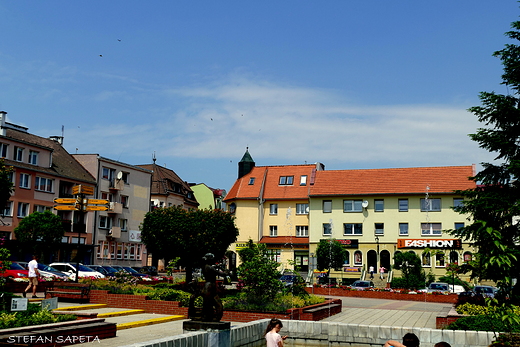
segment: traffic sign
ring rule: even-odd
[[[77,194],[94,195],[94,187],[90,186],[80,185],[75,185],[74,187],[73,185],[72,191],[75,196]]]
[[[56,198],[52,201],[54,201],[54,203],[65,204],[74,204],[78,201],[74,198]]]
[[[58,205],[54,206],[55,211],[56,210],[60,210],[65,211],[63,210],[71,211],[75,211],[79,210],[74,206],[76,205]]]
[[[88,199],[87,202],[87,204],[98,205],[107,205],[111,202],[109,200],[103,199]]]
[[[109,208],[108,206],[98,205],[87,205],[86,207],[86,211],[105,211],[109,210]]]

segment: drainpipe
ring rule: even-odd
[[[258,241],[260,241],[263,235],[263,224],[264,208],[264,204],[265,200],[263,198],[265,183],[268,170],[268,168],[266,168],[262,182],[261,188],[259,193],[258,202],[258,207],[259,211],[258,216]]]

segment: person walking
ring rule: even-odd
[[[382,266],[381,266],[379,270],[380,275],[380,279],[383,280],[384,278],[384,274],[386,269]]]
[[[32,292],[33,294],[32,298],[37,298],[36,293],[37,288],[39,281],[40,274],[38,268],[38,256],[34,255],[33,254],[33,258],[28,264],[28,274],[29,284],[23,293],[23,297],[26,297],[26,293],[32,288]]]
[[[374,273],[375,269],[374,271],[374,266],[371,266],[369,267],[370,279],[374,279]]]

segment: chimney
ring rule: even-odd
[[[3,111],[0,111],[0,134],[3,136],[7,135],[6,134],[6,127],[5,129],[6,118],[7,112]]]

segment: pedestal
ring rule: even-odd
[[[190,320],[183,322],[183,328],[184,332],[193,331],[205,331],[208,335],[208,347],[230,347],[230,322],[207,322]]]

